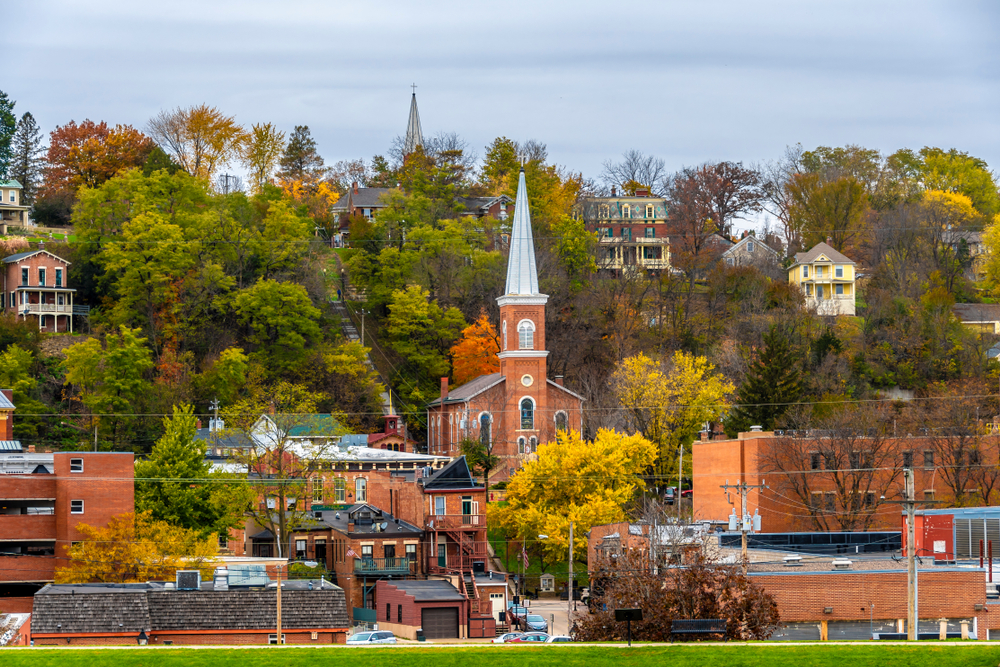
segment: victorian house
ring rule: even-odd
[[[587,230],[598,234],[597,265],[600,270],[616,275],[626,271],[642,270],[657,273],[670,267],[670,249],[667,228],[668,207],[666,198],[652,196],[648,188],[636,188],[634,195],[618,195],[613,187],[611,197],[595,197],[582,200],[577,207],[576,216],[582,216]]]
[[[447,378],[442,378],[440,397],[428,405],[428,454],[458,456],[463,439],[479,439],[502,463],[491,475],[491,481],[501,481],[513,474],[527,457],[535,452],[539,444],[554,440],[557,430],[581,430],[583,397],[563,386],[562,377],[547,378],[547,352],[545,348],[545,307],[549,296],[539,292],[525,175],[521,170],[512,226],[505,294],[497,299],[500,309],[501,350],[499,354],[500,372],[479,377],[451,391]]]
[[[793,262],[787,269],[789,283],[798,286],[804,294],[807,307],[814,308],[819,315],[830,316],[845,315],[854,316],[856,311],[855,299],[856,293],[855,262],[822,241],[808,251],[796,254]]]
[[[8,256],[3,259],[3,288],[0,294],[0,310],[13,314],[26,320],[30,318],[37,321],[39,330],[46,332],[73,332],[74,299],[75,289],[70,289],[67,284],[69,262],[45,250],[43,243],[39,243],[37,249]]]

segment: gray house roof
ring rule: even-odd
[[[409,595],[413,596],[416,602],[464,601],[466,598],[456,588],[446,581],[432,580],[402,580],[389,582],[393,586]]]
[[[57,585],[50,584],[35,594],[33,606],[32,633],[68,633],[133,632],[163,630],[264,630],[275,628],[275,592],[242,590],[216,591],[212,590],[190,591],[167,590],[156,584],[133,584],[113,585],[91,584]],[[287,629],[328,628],[349,628],[343,589],[324,586],[323,590],[282,590],[282,625]]]
[[[446,400],[447,403],[466,401],[488,389],[500,383],[504,382],[504,376],[500,373],[493,373],[486,375],[480,376],[461,386],[453,390],[449,390]],[[440,397],[428,404],[432,406],[441,404]]]
[[[963,322],[993,322],[1000,321],[1000,304],[958,303],[952,305],[952,311],[959,320]]]
[[[372,187],[368,188],[359,188],[356,194],[352,189],[349,194],[351,205],[356,208],[368,208],[384,206],[381,200],[382,196],[394,190],[394,188],[377,188]]]
[[[2,261],[5,263],[13,263],[40,253],[46,254],[55,259],[68,265],[71,263],[64,259],[53,254],[42,248],[38,248],[38,249],[26,251],[5,257]]]
[[[820,242],[807,252],[801,253],[796,253],[794,266],[800,264],[806,264],[815,261],[820,255],[824,255],[834,263],[845,264],[855,264],[855,262],[836,250],[825,242]]]

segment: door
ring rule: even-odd
[[[438,566],[443,568],[447,567],[447,544],[438,544],[437,548],[438,550]]]
[[[499,614],[505,611],[504,597],[505,597],[503,593],[490,593],[490,598],[492,610],[491,610],[493,618],[499,618]]]
[[[327,566],[327,546],[325,540],[316,540],[315,545],[315,560],[318,561],[325,569]]]
[[[458,609],[454,607],[447,608],[423,608],[421,614],[422,628],[426,639],[458,638]]]

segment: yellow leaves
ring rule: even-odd
[[[279,131],[272,123],[253,125],[243,144],[241,154],[241,162],[248,169],[251,188],[254,193],[259,193],[270,180],[285,147],[284,133]]]
[[[172,111],[162,111],[149,121],[148,128],[151,135],[162,147],[170,153],[181,167],[190,174],[205,180],[211,180],[218,168],[239,155],[247,137],[245,130],[236,122],[234,117],[225,115],[216,108],[202,104],[185,109],[179,108]]]
[[[980,216],[973,206],[971,199],[963,194],[934,190],[928,190],[922,195],[921,207],[929,222],[941,229],[947,228],[949,225],[957,227],[973,222]]]

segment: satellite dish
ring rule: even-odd
[[[388,524],[386,522],[382,522],[380,525],[381,532],[386,530]]]

